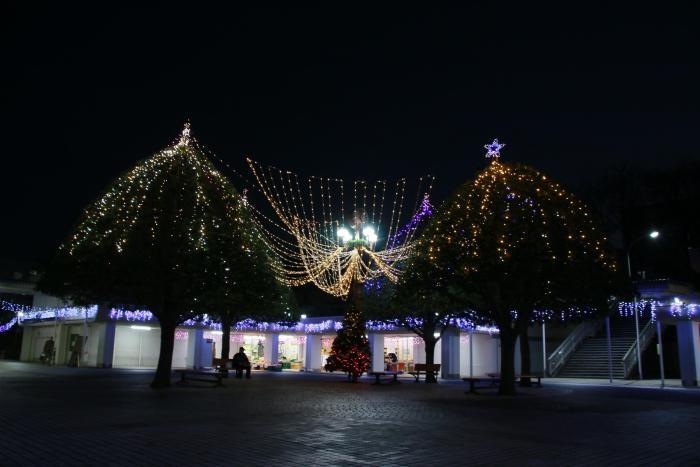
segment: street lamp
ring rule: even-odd
[[[360,226],[359,224],[355,226],[355,235],[353,235],[348,228],[344,227],[339,228],[337,232],[337,237],[342,245],[357,248],[368,246],[372,247],[377,242],[378,237],[373,227],[369,226],[365,226],[360,232]]]
[[[634,301],[634,310],[635,322],[636,340],[635,344],[637,353],[638,362],[639,380],[643,379],[642,363],[641,354],[639,332],[639,319],[637,305],[636,291],[635,290]],[[636,243],[645,238],[655,239],[659,237],[660,233],[658,231],[654,230],[645,235],[640,236],[631,242],[626,251],[626,255],[628,274],[631,281],[632,279],[632,273],[630,255],[632,248]]]

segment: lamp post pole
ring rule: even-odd
[[[638,362],[639,379],[642,380],[643,376],[641,354],[639,334],[639,322],[636,291],[635,289],[633,303],[634,308],[635,326],[636,339],[635,343]],[[632,277],[630,255],[631,249],[634,244],[642,237],[641,237],[631,243],[627,250],[627,261],[628,275],[631,281]]]
[[[636,341],[635,343],[637,354],[638,363],[639,379],[643,379],[641,354],[639,330],[639,314],[637,304],[637,295],[635,289],[634,299],[633,301],[634,307]],[[632,274],[630,254],[633,246],[640,240],[648,235],[642,235],[631,242],[626,251],[626,255],[628,275],[631,281],[632,279]],[[654,230],[648,234],[649,239],[655,239],[659,236],[659,232]]]
[[[642,352],[639,346],[639,310],[637,310],[637,292],[635,289],[634,294],[634,330],[636,337],[634,344],[637,349],[637,368],[639,368],[639,379],[644,379],[644,375],[642,372]],[[636,240],[630,244],[629,248],[627,248],[627,273],[629,276],[630,280],[632,280],[632,266],[630,260],[630,252]]]
[[[662,341],[661,324],[659,318],[657,314],[656,322],[658,342],[658,352],[660,368],[661,388],[665,388],[665,376],[663,354],[663,346]]]

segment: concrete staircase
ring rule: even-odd
[[[564,365],[556,377],[583,378],[608,378],[608,354],[606,333],[604,325],[596,336],[585,339]],[[620,318],[611,322],[611,337],[613,378],[623,380],[626,376],[622,360],[625,354],[635,342],[635,324],[633,318]]]

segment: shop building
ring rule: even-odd
[[[75,342],[83,336],[88,336],[77,361],[79,365],[89,367],[156,368],[160,342],[160,329],[153,319],[145,319],[142,312],[120,312],[100,313],[95,306],[88,309],[64,308],[31,316],[25,316],[21,323],[24,334],[20,359],[29,362],[41,361],[46,341],[53,338],[55,351],[52,364],[67,365],[74,357]],[[341,325],[342,317],[305,318],[293,326],[282,326],[275,323],[241,322],[233,329],[230,336],[231,356],[240,347],[244,348],[254,368],[263,369],[270,367],[284,371],[322,371],[338,329]],[[498,371],[499,359],[499,341],[492,328],[480,328],[476,330],[447,330],[435,348],[435,363],[442,364],[442,377],[451,378]],[[373,356],[372,370],[393,369],[406,372],[411,371],[416,363],[425,363],[425,347],[422,339],[404,329],[392,327],[377,330],[370,327],[368,334]],[[192,323],[176,328],[172,368],[196,368],[212,366],[221,356],[221,341],[223,333],[214,322],[204,326]]]

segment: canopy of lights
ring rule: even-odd
[[[391,183],[383,180],[371,182],[360,180],[347,183],[341,179],[312,176],[304,181],[295,173],[258,163],[248,158],[248,163],[260,191],[271,207],[274,215],[269,216],[249,203],[255,221],[276,260],[274,266],[278,275],[284,283],[294,287],[312,283],[328,294],[344,298],[348,296],[353,283],[362,283],[369,279],[385,277],[394,283],[400,274],[398,263],[409,256],[413,247],[414,235],[422,219],[431,213],[429,198],[434,180],[432,176],[420,177],[415,192],[415,200],[407,191],[406,178]]]

